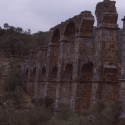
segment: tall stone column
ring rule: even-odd
[[[40,88],[39,83],[39,72],[40,74],[39,70],[40,71],[39,58],[40,54],[39,56],[39,51],[40,51],[38,47],[36,55],[36,71],[35,84],[34,96],[35,100],[37,98],[39,98],[39,86]]]
[[[94,21],[94,17],[91,13],[90,11],[83,11],[81,14],[82,18],[81,19],[81,23],[77,22],[78,28],[78,32],[75,33],[74,50],[73,68],[73,79],[71,89],[71,93],[70,106],[73,110],[74,108],[76,112],[79,113],[84,110],[84,106],[82,105],[87,105],[87,104],[86,100],[90,100],[89,97],[85,97],[88,99],[86,99],[85,100],[84,90],[86,85],[91,84],[91,80],[87,82],[83,82],[79,81],[82,79],[80,77],[82,68],[84,64],[86,64],[92,62],[93,52],[93,39],[92,34]],[[88,89],[87,87],[86,90]],[[91,94],[91,91],[90,92]]]
[[[51,53],[51,45],[48,45],[47,48],[47,57],[46,68],[45,81],[44,95],[45,98],[47,95],[48,88],[49,80],[50,67]]]
[[[110,83],[110,84],[112,87],[112,93],[113,97],[110,98],[115,99],[116,97],[116,92],[114,92],[113,87],[116,86],[117,82],[117,74],[118,76],[117,69],[117,63],[118,65],[116,53],[117,53],[117,39],[118,29],[117,20],[118,16],[115,5],[115,1],[105,0],[102,2],[100,2],[97,4],[95,13],[97,18],[97,24],[95,41],[95,45],[96,51],[94,57],[94,61],[93,78],[92,91],[91,100],[91,104],[92,104],[99,99],[104,99],[105,101],[105,97],[102,97],[100,94],[101,93],[100,88],[101,84],[103,87],[105,83],[106,84]],[[107,92],[104,89],[105,93]],[[99,92],[100,90],[100,93]]]
[[[125,17],[122,19],[123,23],[123,35],[122,48],[122,62],[121,75],[121,79],[124,80],[125,80]]]
[[[32,62],[31,64],[32,59],[31,61],[32,54],[30,50],[29,55],[29,63],[28,72],[28,76],[27,87],[28,95],[30,95],[30,90],[31,88],[30,89],[31,83],[31,79],[32,67],[31,66]]]
[[[119,79],[120,83],[120,98],[123,102],[123,114],[125,117],[125,15],[123,19],[122,18],[123,24],[123,35],[122,48],[122,59],[121,72],[121,78]]]
[[[28,76],[28,90],[29,92],[28,93],[32,96],[34,96],[35,88],[35,84],[36,80],[35,82],[36,74],[37,73],[33,74],[33,70],[35,69],[36,69],[36,50],[30,50],[29,59],[30,64],[29,62]],[[37,70],[35,70],[35,71],[36,71]]]
[[[64,47],[63,49],[64,43],[63,38],[61,38],[59,42],[59,51],[58,64],[57,78],[57,84],[56,91],[55,104],[55,111],[58,110],[59,106],[59,102],[60,88],[60,84],[62,83],[60,83],[62,79],[62,75],[63,63],[63,51]]]

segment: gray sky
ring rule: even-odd
[[[77,15],[81,13],[82,11],[87,10],[91,11],[94,16],[95,16],[95,8],[97,3],[104,0],[0,0],[0,26],[3,27],[3,23],[7,23],[12,26],[18,27],[18,26],[23,28],[24,30],[31,29],[32,33],[39,31],[47,31],[52,27],[68,19],[68,18],[72,18],[75,15]],[[119,13],[118,21],[119,27],[122,28],[122,23],[121,18],[123,18],[125,14],[125,0],[116,0],[116,4],[118,15]],[[95,24],[93,25],[96,25],[96,21]]]

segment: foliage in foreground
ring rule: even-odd
[[[14,61],[10,63],[10,68],[6,74],[6,78],[5,76],[4,81],[2,85],[4,92],[4,94],[0,96],[0,103],[2,104],[8,101],[14,102],[12,103],[19,106],[19,104],[20,104],[22,100],[22,96],[23,90],[21,82],[21,70],[18,66],[17,64],[19,64],[15,61]]]
[[[3,86],[4,91],[8,92],[12,92],[15,91],[15,90],[17,86],[21,86],[21,70],[17,68],[13,68],[9,70],[6,77],[5,78]]]
[[[52,98],[48,96],[47,96],[44,98],[32,99],[32,104],[33,102],[35,106],[44,106],[48,108],[52,106],[50,105],[52,105],[54,101],[53,98]]]
[[[123,105],[121,101],[117,100],[113,102],[111,102],[107,105],[102,101],[97,101],[92,107],[89,114],[88,115],[82,114],[78,114],[80,115],[75,114],[69,107],[62,104],[59,105],[59,109],[56,115],[53,114],[53,112],[52,108],[50,108],[54,100],[49,97],[45,97],[44,99],[40,98],[41,99],[32,100],[34,103],[34,107],[26,109],[21,108],[22,100],[22,92],[23,92],[21,84],[21,72],[19,68],[17,68],[16,64],[12,63],[10,67],[11,67],[8,73],[3,86],[5,91],[6,91],[0,98],[1,107],[0,108],[0,125],[124,125],[125,123],[125,118],[120,117],[122,116]]]
[[[14,105],[10,102],[5,103],[0,109],[0,125],[23,125],[124,125],[125,123],[125,118],[123,118],[121,117],[122,109],[122,102],[117,100],[118,101],[112,102],[110,102],[109,105],[104,104],[104,102],[103,101],[99,101],[94,105],[93,106],[89,115],[85,115],[81,114],[78,115],[73,112],[73,111],[66,106],[62,105],[60,105],[59,112],[55,115],[53,115],[52,111],[48,108],[42,106],[32,107],[34,108],[29,108],[26,110],[15,110]]]
[[[5,91],[6,91],[0,98],[0,104],[1,102],[0,111],[0,125],[124,125],[125,123],[125,118],[121,118],[123,107],[123,105],[121,101],[117,100],[113,102],[111,102],[107,105],[102,101],[97,101],[92,107],[89,114],[80,114],[78,115],[73,112],[69,107],[64,105],[65,104],[60,104],[59,107],[58,112],[54,115],[52,108],[50,108],[53,102],[53,100],[49,97],[45,97],[44,99],[40,98],[41,99],[32,100],[34,103],[34,107],[25,109],[24,110],[22,106],[21,108],[22,100],[22,92],[23,92],[21,84],[21,72],[19,68],[17,68],[16,63],[13,63],[9,66],[11,67],[8,73],[3,86]]]

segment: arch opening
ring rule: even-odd
[[[35,67],[31,73],[30,77],[32,84],[31,82],[30,87],[29,93],[32,97],[34,94],[35,84],[34,84],[36,77],[36,69]]]
[[[28,80],[28,70],[27,68],[26,73],[25,80]]]
[[[76,93],[76,97],[82,100],[79,101],[75,103],[79,104],[78,105],[77,109],[78,108],[79,109],[78,112],[81,111],[89,111],[90,107],[91,97],[91,92],[92,84],[91,80],[93,75],[93,66],[94,66],[92,62],[88,63],[87,63],[83,65],[80,73],[80,81],[81,79],[79,86],[79,88]]]
[[[36,75],[36,68],[34,68],[33,72],[31,74],[31,80],[35,81]]]
[[[56,29],[53,34],[51,42],[55,43],[59,43],[58,42],[60,39],[60,34],[59,29]]]
[[[67,64],[65,68],[64,75],[64,80],[72,80],[73,68],[72,64]]]
[[[41,81],[45,80],[46,70],[46,68],[44,66],[43,68],[40,75],[40,80],[43,80]]]
[[[57,77],[57,66],[54,66],[51,73],[51,80],[55,80]]]
[[[75,24],[72,22],[70,22],[67,26],[65,31],[64,34],[66,36],[71,37],[75,36]]]
[[[81,71],[80,80],[86,81],[90,81],[92,79],[93,73],[93,63],[91,61],[90,63],[84,64],[82,67]]]

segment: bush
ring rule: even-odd
[[[72,111],[69,107],[64,104],[60,104],[59,107],[59,112],[53,117],[52,118],[48,123],[48,125],[92,125],[90,121],[88,120],[88,116],[80,115],[79,116]]]
[[[32,104],[33,102],[35,106],[44,106],[48,108],[49,106],[50,108],[53,103],[55,101],[51,98],[47,96],[43,99],[44,98],[40,98],[34,99],[34,98],[31,100]]]
[[[35,106],[43,106],[44,100],[41,98],[37,99],[34,101]]]
[[[35,103],[35,99],[33,97],[31,100],[31,103]]]
[[[92,119],[92,123],[95,125],[101,125],[99,124],[104,125],[121,125],[119,124],[124,125],[125,123],[124,118],[121,118],[122,110],[123,110],[123,106],[122,101],[117,100],[113,102],[111,102],[107,105],[104,105],[106,104],[102,101],[97,101],[97,103],[95,103],[91,110]]]
[[[56,115],[52,115],[51,109],[40,106],[40,107],[38,106],[30,109],[24,112],[24,110],[22,113],[22,110],[15,110],[13,103],[12,103],[9,101],[5,102],[1,108],[0,106],[0,125],[124,125],[125,123],[125,118],[123,118],[121,117],[122,109],[122,102],[118,100],[111,102],[107,105],[102,101],[96,101],[98,102],[94,104],[91,110],[91,114],[89,115],[83,115],[85,114],[78,115],[76,114],[70,109],[66,105],[62,104],[59,105],[59,111]]]
[[[12,69],[14,68],[11,69],[9,70],[5,79],[4,80],[3,87],[4,91],[8,92],[12,92],[15,91],[15,90],[17,86],[21,86],[21,70],[17,68]]]
[[[6,102],[0,109],[0,125],[25,125],[26,122],[25,119],[24,115],[19,112],[16,112],[14,108],[14,105],[10,102]]]
[[[76,114],[66,105],[64,104],[59,104],[59,110],[57,116],[56,115],[57,119],[58,119],[62,120],[67,121],[73,116]]]
[[[52,105],[54,101],[53,98],[46,96],[44,99],[44,104],[47,108],[48,107]]]
[[[101,100],[102,101],[98,101],[92,106],[91,110],[91,114],[96,122],[98,120],[101,119],[99,120],[103,119],[103,111],[106,110],[106,104]]]
[[[43,125],[48,122],[51,118],[52,115],[50,110],[46,108],[42,107],[37,107],[30,109],[30,110],[27,115],[27,117],[28,125]]]
[[[3,95],[2,97],[1,95],[0,101],[3,103],[8,101],[13,102],[14,105],[20,105],[22,100],[22,88],[18,87],[14,90],[16,91],[10,92],[8,92]]]

